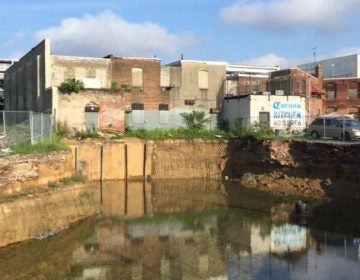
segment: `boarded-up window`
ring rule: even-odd
[[[168,124],[169,122],[169,111],[165,110],[160,110],[159,113],[159,118],[160,124]]]
[[[327,91],[326,96],[326,97],[328,100],[332,100],[336,99],[336,92],[334,91]]]
[[[332,83],[327,83],[325,87],[326,91],[326,97],[328,100],[332,100],[336,99],[336,84]]]
[[[202,70],[201,69],[198,73],[198,83],[199,89],[208,89],[208,71]]]
[[[265,126],[269,126],[270,122],[270,113],[268,112],[259,112],[259,122],[260,124]]]
[[[142,110],[133,110],[131,114],[132,116],[132,123],[135,124],[143,124],[145,120],[144,115],[144,111]]]
[[[132,114],[131,112],[132,118],[132,123],[136,124],[140,124],[144,123],[145,118],[144,117],[144,104],[142,103],[133,103],[131,104]]]
[[[143,70],[140,68],[132,68],[132,86],[137,87],[142,87],[143,85]]]
[[[358,90],[356,89],[348,89],[348,95],[349,99],[357,99],[358,97]]]

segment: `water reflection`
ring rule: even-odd
[[[198,181],[160,181],[150,184],[139,182],[105,182],[97,193],[102,215],[96,222],[91,222],[92,227],[86,226],[86,237],[74,242],[68,237],[79,231],[80,225],[48,240],[27,243],[8,247],[0,251],[0,258],[7,256],[7,266],[0,263],[1,279],[32,279],[37,272],[37,279],[218,279],[357,279],[360,274],[359,257],[359,240],[349,236],[344,236],[318,231],[292,222],[288,213],[292,208],[287,204],[264,193],[249,189],[244,189],[236,185]],[[34,245],[40,256],[33,261],[42,263],[42,268],[49,266],[50,270],[36,268],[34,271],[30,265],[23,268],[18,264],[30,262],[29,250],[34,251]],[[55,255],[57,267],[54,265],[51,252]],[[60,255],[62,245],[66,254]],[[49,251],[53,246],[57,251]],[[19,274],[26,278],[16,278]]]

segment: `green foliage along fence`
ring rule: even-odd
[[[46,141],[51,139],[52,126],[52,118],[50,114],[38,113],[30,111],[0,111],[0,147],[3,148],[25,143],[29,143],[34,144],[42,141]]]

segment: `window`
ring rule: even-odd
[[[144,104],[142,103],[132,103],[131,105],[131,109],[134,110],[144,110]]]
[[[202,70],[201,69],[198,73],[198,85],[199,89],[208,89],[208,71]]]
[[[143,124],[145,120],[144,111],[144,104],[142,103],[132,103],[131,105],[131,109],[133,110],[131,115],[132,117],[132,123],[135,124]]]
[[[195,104],[195,100],[193,99],[186,99],[185,101],[184,99],[184,104],[187,105],[194,105]]]
[[[159,111],[168,111],[169,109],[169,105],[167,104],[159,104]]]
[[[259,124],[266,126],[269,126],[270,122],[270,113],[268,112],[259,112]]]
[[[160,124],[168,124],[169,122],[169,105],[167,104],[159,104],[159,120]]]
[[[358,99],[358,90],[356,89],[348,89],[348,95],[349,99],[355,100],[353,99]]]
[[[331,100],[337,99],[336,98],[336,84],[335,84],[329,83],[331,84],[327,84],[325,88],[326,88],[326,99]]]
[[[132,86],[135,87],[142,87],[143,85],[143,70],[140,68],[132,68]]]

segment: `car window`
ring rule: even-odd
[[[333,124],[333,120],[331,119],[325,119],[325,126],[331,126]]]
[[[358,127],[360,126],[360,122],[359,121],[351,120],[345,120],[345,126]]]
[[[319,119],[315,119],[312,123],[311,125],[323,125],[323,119],[321,118],[317,118]]]

